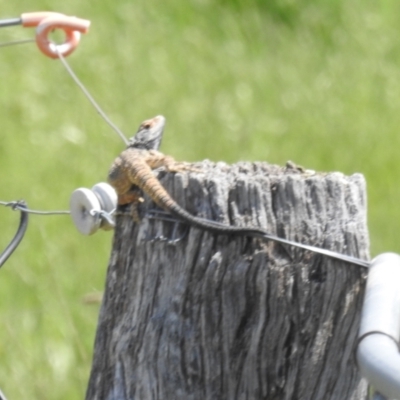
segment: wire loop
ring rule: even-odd
[[[25,201],[21,200],[22,201],[18,201],[10,202],[6,205],[9,206],[14,210],[18,209],[21,213],[20,222],[16,233],[10,243],[0,255],[0,268],[2,266],[16,249],[20,243],[23,238],[27,228],[28,224],[28,214],[25,209],[26,205]]]
[[[81,33],[87,33],[89,29],[90,24],[89,20],[82,19],[75,17],[66,16],[60,13],[50,12],[35,12],[33,13],[25,13],[21,15],[21,22],[24,27],[36,27],[36,42],[42,53],[49,57],[54,59],[59,58],[59,53],[66,57],[73,52],[79,43]],[[49,39],[49,34],[56,29],[60,29],[64,31],[65,37],[65,42],[61,44],[56,44]]]
[[[90,21],[85,20],[73,17],[59,16],[51,16],[46,18],[39,23],[36,30],[36,42],[40,50],[49,57],[54,59],[59,58],[59,53],[65,57],[72,53],[79,44],[81,33],[87,33],[90,25]],[[49,34],[56,29],[60,29],[64,31],[65,37],[65,42],[62,44],[56,44],[48,38]]]

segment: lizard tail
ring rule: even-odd
[[[222,234],[239,235],[262,238],[267,240],[271,240],[276,242],[310,251],[336,259],[364,267],[369,267],[370,263],[367,261],[359,259],[355,257],[344,254],[338,253],[334,251],[310,245],[299,243],[270,234],[266,231],[260,228],[249,227],[243,227],[227,225],[218,222],[197,217],[190,214],[182,208],[174,201],[172,199],[169,203],[168,210],[172,214],[193,226],[212,232]]]

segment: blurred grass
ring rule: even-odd
[[[84,36],[78,50],[67,60],[116,124],[130,137],[143,119],[159,114],[165,115],[169,121],[162,149],[179,160],[262,160],[282,164],[290,159],[308,168],[324,171],[363,172],[368,182],[369,214],[372,254],[390,250],[400,252],[398,233],[400,187],[397,183],[400,115],[400,41],[398,32],[400,3],[390,0],[381,3],[357,0],[313,1],[211,0],[131,2],[127,0],[94,2],[37,0],[34,5],[26,0],[17,3],[0,0],[1,18],[15,17],[25,11],[52,10],[89,19],[93,22],[90,33]],[[0,385],[10,400],[23,398],[68,400],[83,398],[89,373],[98,307],[82,304],[85,293],[102,290],[112,238],[111,234],[102,232],[92,237],[80,237],[67,217],[31,217],[26,239],[1,272]],[[79,186],[89,187],[105,178],[109,165],[122,147],[119,139],[96,114],[58,62],[47,59],[32,44],[0,49],[0,99],[2,138],[0,142],[1,200],[26,199],[31,209],[67,209],[70,193]],[[18,216],[4,208],[0,210],[2,225],[0,249],[6,245],[16,228]],[[0,30],[0,42],[33,36],[33,31],[15,27]]]

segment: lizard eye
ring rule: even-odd
[[[147,122],[146,122],[141,125],[141,129],[150,129],[151,127],[151,123]]]

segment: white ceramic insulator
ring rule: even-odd
[[[100,201],[101,206],[104,211],[109,212],[113,211],[117,206],[117,195],[113,187],[107,183],[101,181],[92,187],[92,191],[96,194]]]
[[[111,213],[117,206],[117,195],[113,187],[107,183],[101,182],[93,186],[92,190],[100,202],[101,209],[107,213]],[[114,226],[109,224],[106,219],[102,219],[101,222],[100,228],[104,230],[110,230],[114,229]]]
[[[72,194],[70,200],[70,206],[71,216],[79,232],[85,235],[90,235],[94,233],[99,229],[101,222],[100,216],[96,212],[93,216],[90,211],[100,212],[101,208],[100,201],[93,191],[86,188],[78,188]]]

